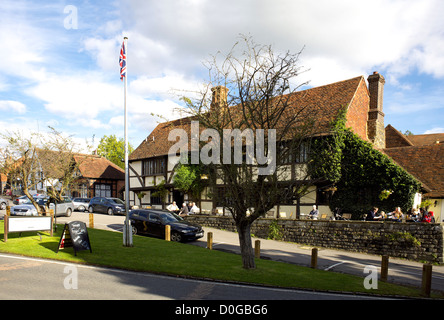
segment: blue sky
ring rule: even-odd
[[[93,135],[96,146],[102,136],[113,134],[123,138],[123,85],[119,77],[119,49],[124,36],[128,36],[128,80],[129,140],[136,148],[160,120],[154,113],[170,120],[179,116],[175,109],[181,106],[175,90],[193,91],[206,80],[207,72],[202,62],[219,51],[227,52],[238,39],[238,34],[250,34],[257,43],[273,45],[275,50],[297,52],[304,46],[300,64],[310,70],[302,75],[300,81],[310,81],[311,86],[322,85],[362,75],[366,77],[376,70],[386,78],[384,101],[385,125],[390,124],[402,132],[409,130],[416,134],[444,132],[444,2],[437,0],[412,1],[408,0],[338,1],[278,0],[166,0],[162,1],[144,0],[89,1],[85,0],[45,1],[1,0],[0,5],[0,32],[2,71],[0,75],[0,127],[2,131],[45,132],[48,125],[72,136],[79,144],[92,143]]]

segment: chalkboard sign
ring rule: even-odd
[[[92,253],[92,250],[88,234],[87,228],[85,223],[80,221],[73,221],[65,224],[64,229],[61,236],[58,247],[57,252],[62,249],[69,247],[73,247],[76,256],[77,251],[88,250]]]

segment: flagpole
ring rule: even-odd
[[[128,134],[127,111],[127,80],[128,72],[127,55],[128,51],[127,48],[127,44],[128,38],[124,36],[124,43],[126,58],[126,73],[124,79],[124,117],[125,125],[124,123],[125,146],[125,209],[126,215],[123,233],[123,245],[126,247],[133,247],[132,230],[129,219],[129,173],[128,150]]]

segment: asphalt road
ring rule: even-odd
[[[258,304],[265,305],[267,300],[362,300],[375,299],[374,297],[321,293],[306,291],[281,289],[185,279],[181,278],[156,275],[148,273],[73,264],[49,260],[31,258],[4,254],[0,254],[0,300],[48,300],[172,300],[220,300],[224,301],[237,300],[251,300]]]

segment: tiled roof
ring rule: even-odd
[[[368,96],[368,91],[366,86],[364,77],[360,76],[355,78],[294,93],[290,96],[291,106],[289,107],[288,114],[299,112],[303,108],[302,117],[315,115],[315,125],[317,133],[325,133],[329,132],[331,122],[336,119],[342,109],[347,107],[350,113],[357,111],[351,109],[356,107],[352,103],[359,90],[365,90],[363,95]],[[185,130],[190,138],[191,117],[173,121],[160,123],[129,157],[131,161],[149,158],[158,156],[167,155],[170,147],[174,145],[177,141],[168,141],[169,132],[173,129],[181,129]],[[362,127],[366,128],[368,105],[365,105],[365,114],[359,121],[346,123],[353,129],[362,131]],[[230,112],[235,107],[230,107]]]
[[[444,133],[440,133],[436,134],[430,134],[416,135],[412,135],[408,136],[408,139],[416,146],[420,146],[433,145],[437,143],[444,143]]]
[[[385,129],[386,139],[386,148],[403,147],[408,146],[412,146],[414,145],[409,138],[413,136],[406,136],[389,124]]]
[[[125,180],[125,171],[110,161],[103,157],[90,155],[77,155],[73,157],[79,164],[79,169],[82,176],[86,178],[98,179]]]
[[[413,146],[403,147],[384,149],[384,152],[411,174],[424,184],[429,191],[424,195],[428,197],[444,197],[444,144],[433,144],[435,145]]]

